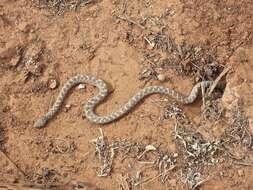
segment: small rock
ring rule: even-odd
[[[157,75],[157,79],[162,82],[166,80],[166,76],[162,74],[158,74],[160,75]]]
[[[65,105],[66,108],[70,108],[71,106],[71,104],[69,104]]]
[[[155,149],[157,148],[152,145],[148,145],[145,147],[145,151],[152,151],[157,150]]]
[[[55,89],[58,85],[58,84],[57,80],[53,79],[50,79],[49,82],[49,88],[51,89]]]
[[[71,109],[72,105],[70,104],[66,104],[65,107],[65,112],[69,111]]]
[[[86,85],[84,84],[79,84],[78,87],[78,89],[85,89]]]
[[[140,117],[143,118],[146,116],[144,114],[140,114]]]
[[[18,56],[18,55],[14,57],[9,61],[11,62],[9,62],[12,67],[13,67],[17,66],[21,58],[21,56]]]
[[[238,174],[240,177],[244,176],[244,170],[240,169],[239,171],[238,169]]]

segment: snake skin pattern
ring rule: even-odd
[[[99,89],[99,93],[95,96],[88,100],[84,107],[84,111],[87,119],[94,123],[99,124],[106,124],[111,122],[121,117],[125,114],[129,112],[133,107],[145,97],[151,94],[157,93],[162,94],[168,95],[174,98],[179,102],[183,104],[189,104],[193,102],[197,97],[201,87],[206,88],[212,84],[212,81],[205,81],[197,83],[193,88],[189,96],[185,96],[171,89],[165,87],[157,86],[152,86],[146,87],[141,90],[137,93],[124,105],[116,111],[106,116],[99,116],[93,112],[95,108],[101,101],[103,101],[108,94],[108,89],[106,84],[103,80],[95,78],[94,76],[86,75],[77,75],[67,81],[60,92],[55,102],[50,110],[34,124],[34,127],[39,128],[45,126],[48,121],[57,113],[61,106],[66,96],[70,89],[78,84],[83,83],[91,84],[95,86]]]

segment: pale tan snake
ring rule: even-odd
[[[132,97],[126,104],[121,107],[116,111],[106,116],[99,116],[93,112],[95,108],[101,101],[103,101],[108,94],[108,89],[106,83],[102,80],[90,75],[77,75],[67,81],[61,90],[55,102],[52,107],[45,115],[35,122],[34,127],[39,128],[45,126],[48,121],[53,118],[60,108],[66,96],[70,89],[78,84],[83,83],[91,84],[95,86],[99,89],[99,93],[95,96],[88,100],[84,107],[84,112],[87,119],[94,123],[99,124],[106,124],[116,120],[121,117],[127,113],[139,102],[145,97],[151,94],[157,93],[162,94],[168,95],[174,98],[179,102],[183,104],[189,104],[194,102],[198,95],[200,91],[201,87],[206,88],[212,84],[212,81],[205,81],[197,83],[192,89],[189,95],[185,96],[171,89],[165,87],[157,86],[152,86],[146,87],[141,90]]]

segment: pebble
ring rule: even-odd
[[[86,85],[85,87],[85,84],[79,84],[78,87],[78,89],[85,89]]]
[[[21,56],[18,56],[18,55],[14,57],[9,61],[11,62],[9,62],[12,67],[13,67],[17,66],[21,58]]]
[[[166,80],[166,76],[162,74],[158,74],[160,75],[157,75],[157,79],[162,82]]]
[[[238,169],[238,174],[240,177],[244,176],[244,170],[240,169],[239,171]]]
[[[145,151],[150,151],[157,150],[155,149],[157,148],[152,145],[148,145],[145,147]]]
[[[52,78],[49,82],[49,88],[51,89],[55,89],[58,85],[58,84],[57,80],[53,79]]]
[[[72,106],[71,104],[66,104],[65,106],[65,110],[63,111],[68,112]]]

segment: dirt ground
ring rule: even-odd
[[[209,190],[238,189],[253,189],[253,145],[252,141],[253,127],[253,11],[252,0],[207,1],[203,0],[172,0],[168,1],[142,0],[135,1],[117,0],[0,0],[0,166],[0,189],[119,189],[124,190],[143,189],[198,189]],[[199,97],[196,102],[190,105],[180,105],[172,98],[157,94],[147,98],[121,119],[104,126],[95,125],[85,118],[82,106],[86,100],[97,93],[97,89],[91,85],[79,86],[71,91],[58,114],[42,129],[33,128],[33,123],[48,110],[55,100],[61,88],[68,79],[78,74],[91,74],[106,81],[110,87],[111,93],[104,103],[98,106],[96,112],[103,116],[122,106],[131,96],[145,86],[158,85],[169,87],[187,95],[195,83],[207,80],[215,80],[214,89],[205,93],[205,98]]]

